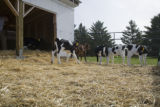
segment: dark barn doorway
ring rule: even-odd
[[[24,42],[26,38],[31,38],[39,42],[38,46],[34,49],[47,50],[51,50],[51,48],[53,44],[54,39],[56,36],[56,15],[52,13],[46,11],[35,7],[27,16],[25,16],[23,20],[24,24]],[[0,34],[0,50],[15,50],[16,48],[16,18],[9,8],[8,7],[3,0],[0,0],[0,17],[6,16],[7,18],[8,16],[8,20],[5,24],[3,30],[3,36],[2,38],[2,34]],[[25,11],[31,7],[33,7],[27,4],[25,4]],[[11,1],[14,6],[15,2],[15,0],[11,0]]]
[[[0,50],[6,50],[15,49],[16,44],[15,40],[16,32],[16,18],[13,13],[12,13],[8,7],[4,2],[3,0],[0,0],[0,17],[7,17],[7,21],[4,22],[6,23],[4,23],[2,31],[0,33]]]
[[[27,15],[24,19],[24,38],[33,38],[40,42],[40,44],[39,48],[42,50],[50,50],[52,46],[52,43],[54,39],[54,22],[53,24],[54,15],[51,13],[41,10],[37,8],[36,8],[32,10],[30,14]]]

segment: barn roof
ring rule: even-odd
[[[73,7],[77,7],[81,2],[80,0],[58,0],[64,3]]]
[[[79,0],[69,0],[71,1],[78,5],[82,2]]]

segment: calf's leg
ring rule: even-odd
[[[96,53],[97,63],[97,65],[99,61],[99,57]]]
[[[123,53],[122,55],[121,53],[122,61],[123,65],[125,65],[125,53]]]
[[[141,66],[143,66],[143,55],[140,55],[139,58]]]
[[[143,57],[144,65],[146,65],[146,62],[147,54],[144,54]]]
[[[76,54],[75,53],[75,49],[73,52],[73,56],[75,59],[77,64],[78,63],[79,64],[80,63],[78,59],[77,58]]]
[[[130,66],[131,66],[131,58],[133,54],[130,52],[128,52],[127,59],[127,65]]]
[[[66,62],[68,62],[71,55],[71,53],[68,53],[67,56]]]
[[[123,61],[123,65],[125,65],[125,56],[122,56]]]
[[[114,55],[110,56],[112,57],[112,64],[114,64]]]
[[[84,56],[85,62],[87,62],[86,55],[85,53]]]
[[[61,64],[60,55],[60,53],[57,53],[57,56],[58,64]]]
[[[82,60],[82,56],[80,56],[81,58],[81,62]]]
[[[99,63],[101,66],[102,62],[102,56],[100,56],[100,61]]]
[[[109,56],[107,56],[107,66],[109,63]]]
[[[52,54],[51,63],[54,63],[54,56],[56,51],[54,50],[53,49]]]
[[[128,56],[127,59],[127,65],[130,66],[131,66],[131,56]]]

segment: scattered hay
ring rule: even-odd
[[[160,75],[158,75],[159,71],[157,68],[151,66],[143,67],[137,66],[131,67],[120,65],[98,65],[94,63],[87,63],[76,64],[72,59],[68,64],[63,59],[61,65],[57,64],[56,60],[54,65],[50,63],[51,56],[50,52],[32,51],[24,51],[25,60],[17,60],[14,51],[4,51],[0,52],[0,56],[4,56],[0,58],[0,106],[10,107],[11,106],[38,106],[49,107],[47,106],[58,107],[66,106],[75,107],[79,106],[83,107],[85,106],[102,107],[106,107],[110,106],[115,107],[128,107],[132,106],[137,107],[160,107]]]

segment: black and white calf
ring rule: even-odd
[[[65,51],[67,54],[67,61],[66,59],[67,63],[69,59],[72,54],[75,59],[77,63],[79,63],[79,59],[78,61],[76,54],[75,53],[75,47],[79,44],[77,42],[73,44],[69,41],[67,40],[56,38],[55,42],[53,43],[55,44],[52,50],[52,56],[51,63],[54,63],[54,56],[56,52],[57,54],[58,63],[61,64],[60,55],[61,52]]]
[[[106,56],[107,60],[107,64],[109,64],[109,59],[112,58],[112,64],[114,64],[114,56],[121,56],[123,59],[123,65],[125,61],[125,46],[121,45],[117,45],[117,46],[110,48],[103,46],[97,46],[96,51],[97,62],[99,62],[99,64],[102,64],[102,56]],[[100,62],[99,60],[100,57]]]
[[[111,57],[112,61],[112,64],[114,64],[114,56],[121,56],[122,58],[122,63],[125,64],[125,49],[126,49],[125,45],[123,45],[119,44],[121,45],[116,45],[116,46],[112,48],[108,48],[108,55],[106,55],[107,57],[107,64],[109,64],[109,60]]]
[[[40,39],[36,39],[31,37],[24,37],[24,49],[31,49],[32,50],[39,49],[40,45]]]
[[[106,50],[106,47],[104,46],[97,46],[95,50],[95,52],[97,59],[97,63],[102,64],[102,56],[106,56],[106,54],[108,54]],[[99,60],[100,57],[100,62]]]
[[[140,62],[141,66],[146,65],[146,59],[148,52],[145,46],[133,44],[131,45],[127,45],[127,52],[128,50],[127,59],[127,64],[130,65],[131,65],[131,57],[134,55],[138,55],[139,57]]]

